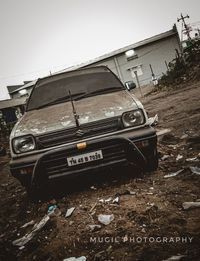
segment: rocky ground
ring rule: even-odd
[[[200,181],[199,164],[200,156],[199,152],[200,144],[200,82],[196,82],[178,86],[170,90],[151,94],[143,98],[143,104],[151,117],[158,113],[159,120],[158,129],[168,128],[172,131],[163,137],[158,143],[159,155],[159,167],[157,171],[142,175],[128,168],[123,168],[92,176],[83,179],[79,178],[58,186],[50,199],[37,203],[32,203],[28,198],[25,191],[15,179],[10,175],[8,166],[9,156],[0,157],[0,211],[1,215],[0,226],[0,260],[42,260],[47,261],[62,260],[66,258],[84,256],[89,260],[122,260],[126,261],[141,260],[157,261],[166,260],[173,256],[178,256],[176,260],[200,260],[200,208],[198,208],[200,200]],[[34,231],[28,243],[23,246],[16,239],[22,238],[26,233],[30,233],[35,223]],[[108,225],[102,224],[98,219],[99,214],[110,215],[112,220]],[[183,202],[196,202],[196,208],[184,209]],[[69,217],[65,217],[67,210],[72,207],[76,208]],[[182,171],[175,176],[165,176],[180,170]],[[29,221],[33,221],[26,227],[21,227]],[[37,225],[41,220],[45,223]],[[94,228],[89,225],[99,225]],[[118,202],[112,202],[117,198]],[[13,241],[19,246],[13,245]]]

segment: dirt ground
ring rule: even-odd
[[[159,120],[158,129],[168,128],[172,131],[163,137],[158,144],[159,156],[159,167],[157,171],[143,175],[130,168],[122,168],[81,178],[80,177],[62,184],[58,184],[51,198],[41,202],[33,203],[29,200],[24,189],[9,173],[8,156],[0,158],[0,211],[1,215],[0,226],[0,260],[41,260],[47,261],[62,260],[66,258],[84,256],[89,260],[109,260],[132,261],[136,260],[161,261],[179,255],[183,256],[181,260],[200,260],[200,208],[184,210],[182,204],[186,202],[200,202],[200,175],[192,172],[190,167],[200,167],[200,100],[200,82],[196,82],[179,86],[172,90],[151,94],[142,99],[144,105],[150,116],[158,114]],[[57,208],[43,228],[35,233],[34,237],[23,247],[15,246],[11,243],[30,232],[34,224],[40,221],[47,213],[49,208],[55,204]],[[109,225],[103,225],[98,220],[98,214],[113,214],[114,218]],[[65,217],[67,208],[76,207],[71,216]],[[165,178],[164,176],[178,171],[183,170],[177,176]],[[22,228],[23,224],[33,220],[32,225]],[[113,203],[112,199],[119,197],[119,203]],[[92,230],[90,225],[102,225]]]

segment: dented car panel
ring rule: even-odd
[[[139,167],[142,171],[147,170],[151,171],[157,168],[157,138],[155,130],[149,126],[147,115],[140,101],[126,89],[115,75],[106,67],[101,66],[92,68],[79,70],[48,77],[40,80],[33,90],[29,99],[26,112],[13,129],[10,137],[11,157],[10,167],[12,175],[19,179],[24,186],[28,188],[33,187],[55,178],[60,178],[106,167],[112,167],[118,164],[130,164]],[[38,100],[41,94],[45,94],[49,90],[47,97],[42,97]]]
[[[49,106],[38,110],[32,110],[25,113],[22,117],[20,121],[16,126],[12,133],[14,137],[30,134],[35,135],[54,131],[72,127],[76,126],[73,115],[70,102],[67,102]],[[119,116],[124,112],[139,108],[137,104],[134,99],[127,91],[123,90],[118,92],[99,95],[100,96],[90,97],[76,101],[75,104],[77,112],[79,116],[79,120],[80,124],[90,123],[91,122],[101,120],[108,118]]]

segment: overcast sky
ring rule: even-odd
[[[112,0],[0,0],[0,99],[8,98],[6,87],[7,85],[20,84],[25,80],[31,80],[48,75],[49,71],[54,72],[88,60],[154,35],[171,29],[182,11],[184,15],[189,14],[191,18],[186,21],[192,23],[200,21],[200,0],[194,0]]]

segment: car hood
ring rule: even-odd
[[[62,103],[45,107],[41,109],[29,111],[25,113],[19,122],[18,122],[13,131],[13,136],[19,136],[29,134],[37,135],[58,130],[61,130],[65,128],[76,127],[74,116],[72,110],[72,106],[71,102]],[[104,94],[96,96],[84,98],[73,102],[74,103],[76,111],[79,116],[79,121],[80,125],[92,122],[117,116],[119,116],[123,113],[138,108],[137,103],[132,95],[128,92],[123,90],[124,91],[113,92],[108,94]]]

